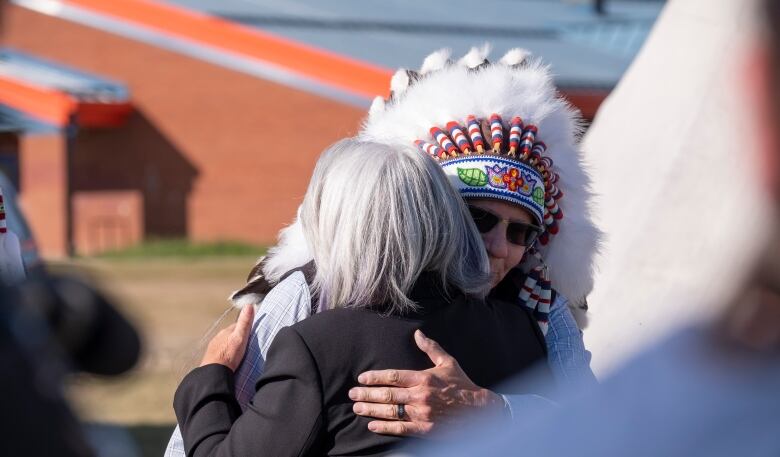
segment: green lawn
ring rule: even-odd
[[[194,243],[184,239],[161,239],[147,241],[139,245],[121,250],[103,253],[96,257],[107,259],[127,259],[173,257],[186,257],[190,258],[224,256],[253,256],[258,257],[266,253],[266,248],[236,241],[220,241],[205,243]]]
[[[105,379],[87,376],[75,376],[69,381],[68,396],[81,418],[87,422],[122,426],[138,440],[144,456],[161,456],[175,420],[171,404],[175,388],[183,375],[199,361],[205,334],[229,307],[227,297],[230,292],[242,286],[249,271],[262,251],[255,248],[247,255],[225,255],[231,248],[210,246],[206,248],[177,247],[179,242],[165,242],[96,258],[82,258],[50,264],[52,270],[80,274],[115,298],[118,306],[136,326],[142,337],[144,348],[142,360],[132,372],[118,379]],[[223,321],[224,326],[236,317],[232,311]],[[153,256],[150,252],[162,253]]]

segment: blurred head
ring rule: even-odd
[[[767,6],[768,30],[769,35],[768,46],[771,56],[771,65],[769,71],[771,78],[771,82],[770,87],[772,92],[771,97],[775,112],[774,114],[777,121],[777,112],[780,108],[780,19],[780,3],[773,0],[766,1]]]
[[[348,139],[339,142],[327,149],[319,159],[301,208],[300,216],[306,238],[317,268],[313,286],[325,307],[372,307],[378,311],[396,314],[414,309],[415,304],[406,296],[422,272],[434,272],[445,286],[452,286],[472,296],[484,297],[488,289],[487,282],[488,261],[478,233],[460,196],[450,185],[440,168],[430,159],[416,152],[370,142]]]
[[[752,54],[747,69],[749,96],[760,153],[759,175],[775,203],[776,210],[780,209],[780,125],[780,3],[776,0],[765,0],[762,15],[766,20],[765,37]],[[776,221],[773,234],[763,252],[746,288],[723,316],[721,323],[724,334],[741,345],[760,350],[771,349],[780,350],[780,221]]]
[[[767,187],[775,203],[776,209],[780,215],[780,2],[773,0],[765,0],[764,5],[764,15],[766,19],[765,39],[755,52],[750,69],[751,89],[762,162],[760,167]],[[780,293],[780,220],[775,227],[775,234],[773,240],[765,251],[764,262],[759,274],[760,280]]]
[[[765,183],[775,199],[780,203],[780,133],[778,129],[780,123],[780,2],[769,0],[765,2],[766,29],[765,27],[766,40],[754,51],[749,68],[749,77],[751,101],[754,109],[760,146],[761,160],[761,170]]]
[[[533,217],[524,209],[517,205],[496,199],[481,198],[477,199],[467,199],[467,204],[484,243],[489,258],[491,287],[495,287],[506,275],[513,268],[521,262],[530,243],[526,242],[529,232],[533,230],[530,226],[535,224]]]

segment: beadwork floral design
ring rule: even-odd
[[[523,182],[518,192],[519,192],[525,195],[530,195],[532,194],[537,183],[537,179],[535,179],[533,175],[522,171]]]
[[[485,167],[487,171],[488,178],[488,182],[490,186],[496,188],[503,189],[507,188],[507,184],[504,179],[505,174],[506,175],[508,167],[501,167],[497,164],[491,167],[487,166]]]
[[[502,176],[502,180],[511,191],[517,192],[518,188],[523,186],[524,182],[520,172],[517,168],[510,168],[509,171]]]

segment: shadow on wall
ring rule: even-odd
[[[188,233],[187,200],[199,171],[189,161],[142,112],[137,111],[130,116],[126,125],[116,129],[86,129],[79,131],[72,144],[71,167],[71,189],[74,205],[73,223],[75,248],[78,253],[89,254],[109,249],[126,247],[148,237],[186,237]]]

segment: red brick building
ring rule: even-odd
[[[50,128],[24,130],[11,136],[8,154],[17,154],[20,199],[44,257],[90,252],[131,244],[148,237],[185,237],[200,241],[231,239],[255,243],[271,243],[282,226],[293,218],[320,150],[338,139],[355,133],[372,95],[386,95],[391,70],[243,26],[233,22],[146,0],[17,0],[7,8],[2,45],[43,60],[49,65],[90,75],[99,83],[104,79],[122,88],[125,96],[112,100],[86,94],[55,79],[0,72],[0,103]],[[563,89],[590,116],[610,89],[569,87]]]

